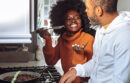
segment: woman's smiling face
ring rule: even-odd
[[[65,26],[67,30],[68,31],[74,33],[78,32],[80,30],[81,26],[81,20],[80,16],[78,12],[73,10],[69,10],[65,15],[64,18],[65,22]]]

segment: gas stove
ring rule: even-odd
[[[40,81],[37,83],[58,83],[61,77],[60,73],[58,72],[54,66],[38,66],[34,67],[35,66],[31,67],[15,67],[11,68],[13,67],[9,68],[0,68],[0,74],[7,73],[5,72],[19,71],[19,70],[26,71],[30,71],[37,72],[41,74],[40,78],[38,80]]]

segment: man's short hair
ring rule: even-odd
[[[116,12],[117,10],[117,6],[118,0],[92,0],[95,4],[95,6],[100,6],[104,8],[105,12],[110,13]]]

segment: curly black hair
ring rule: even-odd
[[[68,12],[66,11],[73,10],[74,10],[78,12],[80,16],[82,23],[81,27],[82,27],[84,32],[87,32],[93,35],[95,34],[95,31],[89,28],[90,26],[89,21],[87,15],[85,11],[86,8],[84,2],[81,0],[58,0],[60,1],[56,1],[58,2],[53,6],[51,11],[50,12],[50,16],[51,22],[50,20],[52,27],[55,26],[59,26],[64,25],[64,15]],[[62,35],[66,30],[65,28],[61,28],[63,29],[54,30],[55,33],[58,34]]]

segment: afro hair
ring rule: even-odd
[[[95,30],[93,33],[92,29],[88,28],[90,27],[89,21],[87,15],[85,11],[86,8],[84,2],[81,0],[58,0],[56,4],[53,6],[51,11],[50,12],[50,18],[51,22],[50,20],[52,28],[54,26],[59,26],[64,25],[64,15],[68,12],[66,11],[72,10],[77,11],[79,14],[82,22],[81,29],[82,27],[84,32],[89,32],[87,33],[91,32],[89,33],[93,35],[94,33],[95,35]],[[61,28],[63,29],[54,30],[55,33],[58,34],[62,35],[66,30],[65,28]]]

